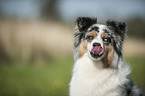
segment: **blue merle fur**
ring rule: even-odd
[[[113,45],[114,49],[117,53],[119,57],[119,58],[123,57],[122,52],[122,45],[126,36],[127,24],[124,22],[120,22],[109,20],[106,23],[106,24],[111,31],[111,44]],[[76,22],[76,26],[77,26],[75,30],[74,37],[74,55],[77,55],[75,56],[74,56],[75,62],[79,54],[78,53],[78,47],[82,41],[85,36],[85,35],[87,32],[88,28],[92,25],[97,23],[97,18],[84,17],[81,17],[77,18]],[[132,81],[128,75],[127,76],[126,78],[129,79],[123,84],[118,86],[119,89],[122,90],[122,93],[119,94],[122,96],[145,96],[136,86],[133,81]],[[90,29],[93,30],[98,31],[98,28],[94,28]],[[109,33],[105,28],[104,31],[104,32]]]
[[[75,22],[76,24],[76,26],[74,34],[74,61],[76,61],[78,59],[79,55],[78,51],[78,47],[82,41],[85,37],[86,32],[87,34],[87,29],[92,25],[97,23],[97,18],[83,17],[78,17]]]
[[[126,36],[127,24],[124,22],[120,22],[109,20],[106,22],[106,24],[109,28],[109,29],[113,31],[112,38],[113,38],[112,42],[115,50],[120,58],[121,56],[122,58],[122,45]]]
[[[78,47],[78,46],[81,42],[82,38],[84,38],[87,31],[86,30],[92,25],[96,23],[97,23],[97,19],[96,18],[84,17],[79,17],[76,19],[76,23],[77,29],[75,29],[79,31],[80,32],[75,32],[74,35],[75,39],[74,46],[77,47]]]

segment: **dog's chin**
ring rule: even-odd
[[[103,58],[104,54],[103,52],[101,55],[92,54],[94,53],[90,52],[89,53],[90,60],[91,59],[94,61],[99,61]]]

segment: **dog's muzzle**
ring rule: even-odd
[[[93,46],[93,48],[91,52],[91,55],[96,58],[99,57],[101,57],[103,55],[104,51],[104,50],[99,43],[94,43]]]

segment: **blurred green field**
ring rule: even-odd
[[[1,64],[0,69],[0,96],[68,96],[69,94],[69,84],[71,77],[71,72],[73,65],[73,59],[72,57],[68,57],[66,58],[61,58],[53,59],[50,64],[50,62],[46,64],[22,64],[18,63],[12,64],[10,63],[9,65]],[[133,79],[138,86],[142,88],[145,88],[145,75],[143,75],[145,72],[145,66],[144,61],[145,63],[145,58],[133,57],[131,57],[126,58],[126,59],[129,64],[131,64],[132,68],[132,73],[131,75]]]
[[[69,90],[69,83],[71,76],[71,71],[73,63],[73,59],[71,58],[58,58],[54,60],[53,59],[51,63],[37,65],[29,64],[21,64],[15,63],[17,64],[6,65],[0,66],[0,96],[68,96]]]
[[[138,56],[134,56],[130,57],[127,57],[125,58],[127,63],[129,64],[127,65],[130,65],[132,69],[131,74],[131,76],[134,81],[138,87],[145,89],[145,74],[144,76],[145,72],[145,56],[140,57],[142,56],[140,56],[136,57]]]

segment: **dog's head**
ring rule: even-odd
[[[79,58],[81,58],[86,52],[90,58],[95,61],[101,60],[103,62],[104,66],[104,67],[108,67],[112,60],[115,52],[117,53],[119,57],[122,57],[122,51],[121,53],[122,48],[122,44],[124,40],[126,33],[126,24],[123,22],[119,22],[108,20],[106,23],[106,25],[98,24],[97,25],[97,20],[96,18],[82,17],[78,17],[76,21],[76,27],[74,35],[75,39],[74,46],[79,54]]]

